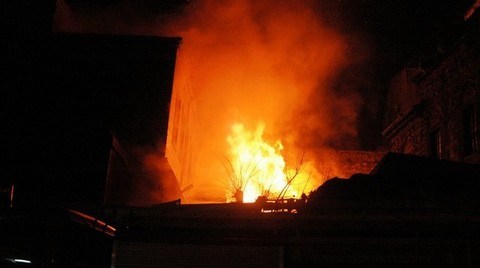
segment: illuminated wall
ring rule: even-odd
[[[173,87],[172,98],[170,105],[170,109],[166,151],[166,156],[174,172],[182,191],[182,202],[189,202],[188,195],[190,190],[194,187],[196,166],[198,154],[198,145],[195,140],[195,134],[198,130],[198,123],[196,115],[196,107],[189,76],[188,68],[180,48],[177,53],[177,59],[176,63]]]

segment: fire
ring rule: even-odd
[[[229,191],[226,197],[241,199],[245,202],[254,202],[260,195],[272,199],[287,197],[298,197],[306,191],[310,191],[313,187],[311,177],[313,172],[308,172],[307,166],[311,168],[311,162],[305,162],[303,157],[295,168],[288,168],[282,154],[283,146],[279,139],[274,144],[270,144],[263,140],[263,135],[265,127],[265,123],[260,123],[254,131],[248,131],[242,123],[234,123],[231,128],[231,133],[227,136],[227,141],[230,147],[225,167],[228,173],[228,179]]]
[[[170,151],[169,162],[174,170],[185,200],[190,203],[225,202],[224,171],[228,170],[229,188],[245,191],[243,200],[251,202],[264,193],[270,198],[296,196],[310,191],[335,174],[336,159],[327,155],[332,146],[355,140],[358,113],[363,102],[356,89],[368,87],[361,78],[362,72],[348,71],[347,66],[356,69],[368,60],[368,45],[356,36],[337,30],[342,16],[331,16],[327,1],[306,0],[302,1],[290,0],[281,1],[269,0],[220,1],[216,0],[189,1],[178,13],[148,17],[132,8],[133,1],[122,1],[122,5],[103,6],[92,10],[69,5],[67,0],[58,0],[55,21],[56,31],[182,37],[182,43],[178,49],[174,86],[179,89],[178,99],[171,101],[171,107],[177,111],[175,125],[178,132],[170,137],[171,142],[167,147]],[[285,150],[280,142],[265,142],[262,138],[264,124],[250,130],[238,123],[232,125],[232,118],[239,118],[246,124],[258,119],[264,120],[269,133],[280,133]],[[316,165],[301,158],[294,163],[292,156],[305,149]],[[164,188],[154,187],[154,195],[165,196]],[[223,168],[216,156],[222,154]],[[230,135],[225,131],[228,127],[232,127]],[[229,198],[236,191],[230,189]],[[246,175],[249,180],[241,181]]]

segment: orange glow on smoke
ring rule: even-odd
[[[234,173],[246,168],[249,161],[253,161],[260,171],[244,185],[244,201],[252,202],[262,193],[274,199],[279,195],[289,176],[294,176],[297,165],[294,160],[304,152],[312,161],[303,163],[303,169],[288,188],[285,197],[299,197],[303,191],[307,194],[325,181],[324,175],[308,176],[317,173],[313,167],[320,165],[323,157],[311,152],[326,148],[329,141],[348,133],[353,134],[355,123],[355,98],[335,96],[330,86],[337,73],[346,63],[345,52],[346,44],[342,37],[324,25],[321,19],[312,10],[313,1],[210,1],[199,1],[187,11],[188,19],[172,25],[171,34],[183,37],[179,52],[189,72],[193,98],[196,106],[196,120],[201,125],[196,133],[196,141],[199,146],[195,177],[192,190],[187,193],[190,202],[224,202],[227,191],[227,201],[233,201],[232,185],[224,182],[241,175]],[[262,131],[265,137],[275,137],[273,142],[262,141]],[[230,174],[225,175],[225,165],[230,169]],[[275,139],[281,139],[282,149]],[[226,163],[228,156],[233,168]],[[266,123],[257,127],[256,122]]]
[[[263,134],[265,126],[263,123],[259,124],[254,131],[248,131],[242,123],[235,123],[231,128],[231,133],[227,136],[227,141],[230,147],[226,165],[229,190],[227,193],[227,200],[231,199],[239,189],[243,192],[243,202],[254,202],[258,196],[264,196],[270,199],[289,197],[299,197],[303,192],[312,190],[312,174],[311,169],[306,168],[310,163],[303,160],[297,163],[295,168],[287,168],[284,158],[282,155],[283,146],[280,140],[270,144],[263,140]]]
[[[357,112],[361,104],[359,96],[347,88],[356,81],[345,81],[345,88],[335,89],[334,82],[345,68],[364,61],[365,53],[357,44],[362,43],[334,28],[340,22],[328,20],[321,15],[329,12],[316,0],[252,0],[230,1],[206,0],[190,1],[180,13],[154,17],[143,17],[127,4],[135,1],[125,1],[108,9],[102,8],[81,16],[62,1],[58,0],[56,19],[57,30],[76,32],[117,33],[182,37],[175,68],[174,95],[179,97],[171,103],[178,129],[167,148],[177,156],[169,158],[186,202],[196,203],[211,202],[225,202],[225,193],[232,200],[232,180],[242,174],[252,161],[258,170],[244,185],[244,201],[252,202],[261,194],[268,194],[270,198],[276,198],[290,178],[295,177],[284,196],[300,196],[302,192],[308,193],[336,174],[335,159],[330,153],[331,145],[343,140],[353,140],[356,136]],[[156,195],[167,195],[156,187],[151,192]],[[294,159],[299,155],[308,156],[309,160]],[[260,120],[266,124],[256,125]]]

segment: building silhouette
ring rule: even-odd
[[[390,88],[387,99],[385,115],[386,126],[382,133],[386,139],[390,151],[472,163],[480,163],[480,74],[480,63],[479,14],[472,9],[467,12],[463,22],[458,25],[457,29],[438,45],[436,51],[414,66],[409,66],[400,71],[391,81]]]
[[[97,209],[105,204],[128,204],[141,197],[140,203],[153,203],[180,197],[180,188],[165,155],[169,113],[177,51],[181,39],[176,37],[65,33],[52,32],[52,23],[55,10],[55,1],[38,3],[32,0],[5,4],[6,21],[2,43],[2,60],[6,68],[2,75],[2,88],[7,89],[1,94],[5,118],[2,139],[2,159],[1,182],[2,206],[37,207],[62,206]],[[155,152],[162,167],[164,180],[170,183],[156,185],[159,196],[144,194],[142,187],[151,189],[152,175],[146,171],[141,179],[131,173],[113,172],[109,167],[118,167],[122,170],[142,169],[134,163],[142,160],[119,156],[120,151],[130,156],[137,152],[132,149]],[[164,197],[171,193],[171,197]]]

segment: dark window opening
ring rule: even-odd
[[[437,130],[431,132],[429,136],[429,141],[430,153],[431,157],[439,159],[441,159],[442,153],[442,141],[441,137],[440,130],[437,129]]]
[[[479,150],[480,135],[478,123],[478,109],[473,105],[467,107],[463,112],[463,136],[464,150],[465,156],[468,156],[475,152],[478,152]]]

